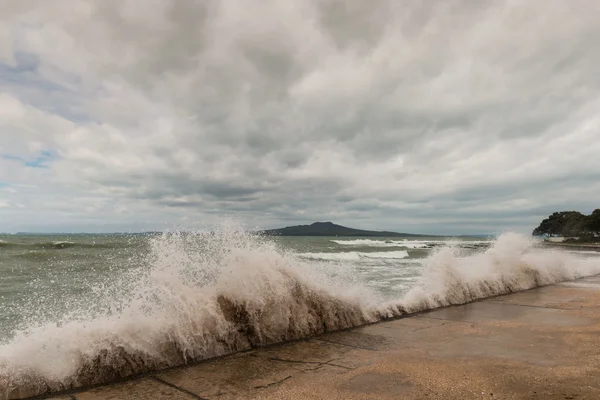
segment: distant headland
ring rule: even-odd
[[[596,209],[589,216],[576,211],[566,211],[556,212],[543,220],[537,228],[532,232],[533,236],[544,237],[544,241],[546,245],[566,247],[572,249],[600,251],[600,209]]]
[[[309,225],[288,226],[284,228],[267,230],[259,232],[266,235],[289,236],[338,236],[361,237],[439,237],[436,235],[427,235],[406,233],[402,233],[386,231],[375,231],[363,230],[346,227],[329,222],[316,222]]]
[[[567,211],[555,212],[541,222],[539,226],[534,229],[532,233],[535,236],[542,236],[549,240],[555,238],[567,241],[594,242],[600,242],[600,209],[596,209],[589,215],[585,215],[577,211]]]

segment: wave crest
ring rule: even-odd
[[[338,239],[330,241],[342,246],[355,247],[371,247],[390,248],[392,247],[410,249],[429,249],[448,246],[450,244],[459,247],[475,249],[480,249],[488,247],[491,245],[491,241],[487,240],[456,240],[452,241],[446,240],[409,240],[411,239],[396,240],[352,239],[345,239],[343,240]]]
[[[585,260],[576,258],[564,252],[538,249],[536,240],[512,233],[501,235],[491,248],[484,252],[467,257],[462,256],[459,248],[442,248],[425,260],[423,273],[417,285],[408,292],[403,300],[403,306],[408,312],[413,312],[466,303],[476,300],[524,290],[590,275],[600,273],[600,261],[596,259]]]
[[[75,242],[66,240],[56,241],[44,241],[28,243],[0,240],[0,247],[12,249],[31,250],[56,250],[76,248],[91,249],[110,249],[126,247],[127,245],[121,242],[103,242],[101,241],[97,243],[91,242]]]
[[[148,258],[149,268],[123,277],[131,289],[127,298],[116,300],[112,311],[100,316],[88,316],[82,311],[74,318],[67,317],[55,323],[42,323],[17,333],[10,342],[0,346],[0,393],[4,392],[4,397],[41,394],[103,383],[150,371],[226,354],[253,347],[316,335],[324,332],[356,326],[377,320],[366,290],[334,281],[316,268],[277,248],[271,243],[239,230],[226,230],[218,233],[168,234],[151,240],[152,252]]]
[[[408,252],[404,250],[399,251],[377,252],[353,252],[331,253],[302,253],[298,255],[303,258],[322,260],[343,261],[357,261],[363,259],[401,259],[406,258],[409,256]]]

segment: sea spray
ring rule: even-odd
[[[600,259],[579,259],[565,252],[540,249],[534,239],[513,233],[507,233],[500,236],[491,248],[486,251],[466,257],[461,254],[461,249],[449,247],[439,249],[423,262],[423,272],[418,282],[401,300],[402,308],[408,312],[415,312],[452,305],[462,304],[480,299],[529,289],[540,286],[600,273]]]
[[[17,398],[113,381],[142,373],[278,342],[306,337],[437,307],[462,303],[600,272],[599,261],[578,259],[565,253],[538,249],[533,241],[516,234],[502,235],[488,251],[467,256],[457,248],[439,249],[423,261],[424,269],[419,281],[405,296],[384,302],[377,294],[363,286],[350,266],[306,260],[279,247],[269,239],[250,234],[235,226],[228,225],[212,232],[163,234],[149,239],[149,253],[142,255],[144,267],[123,272],[111,284],[95,286],[95,304],[70,305],[76,309],[53,322],[41,321],[18,331],[10,341],[0,346],[0,398]]]
[[[337,274],[326,274],[319,263],[305,261],[278,248],[273,242],[232,227],[225,227],[214,232],[164,234],[150,239],[150,253],[145,257],[148,267],[129,271],[112,282],[119,287],[96,287],[97,292],[107,291],[101,307],[83,304],[58,321],[35,324],[17,332],[10,342],[0,346],[0,399],[52,392],[117,380],[128,376],[230,353],[257,346],[305,337],[375,321],[374,306],[377,296]]]

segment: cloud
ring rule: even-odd
[[[600,6],[586,1],[517,1],[397,2],[380,0],[366,4],[329,0],[298,2],[257,1],[251,3],[212,1],[41,1],[25,0],[2,5],[0,24],[0,154],[0,179],[16,191],[1,193],[0,230],[45,229],[112,230],[209,223],[226,214],[263,227],[325,219],[360,227],[449,233],[530,230],[542,216],[557,209],[591,210],[600,196],[600,155],[598,52],[594,51],[600,32],[596,16]],[[16,184],[36,186],[17,189]]]

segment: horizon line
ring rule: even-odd
[[[7,232],[0,232],[0,235],[16,236],[19,235],[43,235],[47,236],[54,235],[113,235],[144,234],[150,234],[179,233],[184,232],[188,233],[197,232],[212,232],[216,230],[188,229],[181,229],[179,230],[159,230],[137,231],[124,231],[102,232],[72,231],[57,231],[51,232],[29,231]],[[407,235],[424,236],[453,237],[467,236],[472,237],[494,237],[498,236],[498,233],[455,233],[451,234],[431,233],[402,232],[388,231],[377,231],[375,232],[400,233]],[[299,237],[303,236],[310,237],[335,237],[340,235],[273,235],[271,236]],[[258,233],[278,229],[272,228],[270,229],[248,229],[247,232]],[[355,236],[347,236],[348,237],[359,237],[362,235],[357,235]],[[341,236],[346,237],[346,234]]]

